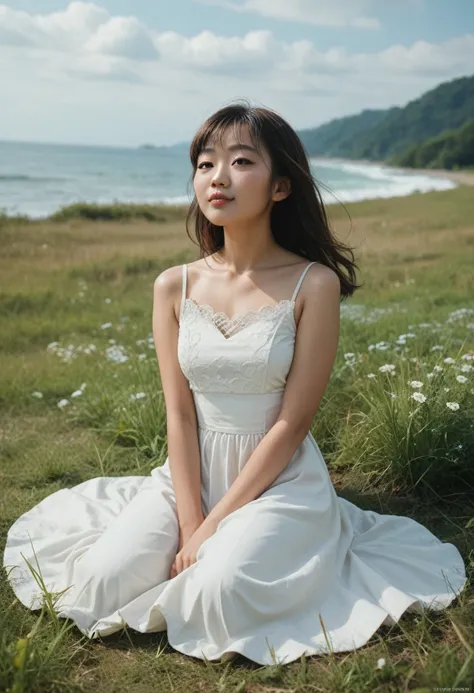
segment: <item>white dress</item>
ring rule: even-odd
[[[441,541],[424,526],[410,518],[364,510],[337,496],[316,440],[309,432],[281,474],[261,496],[226,516],[197,552],[197,562],[170,580],[168,575],[178,548],[178,530],[175,500],[168,459],[148,476],[100,477],[53,493],[23,515],[10,527],[4,557],[5,568],[15,566],[8,577],[17,596],[30,609],[41,605],[38,589],[20,554],[35,564],[30,537],[48,590],[56,592],[69,588],[55,605],[59,615],[72,618],[83,633],[91,637],[104,636],[128,626],[140,632],[167,631],[169,645],[186,655],[213,660],[239,653],[262,665],[273,665],[272,649],[277,661],[286,664],[302,656],[329,652],[320,619],[324,624],[333,652],[346,651],[363,646],[382,624],[393,625],[406,610],[444,609],[466,585],[465,565],[456,546]],[[184,265],[178,348],[179,363],[193,393],[197,414],[202,476],[201,493],[204,515],[222,498],[277,417],[293,354],[296,328],[294,316],[295,299],[310,262],[301,275],[292,297],[230,319],[186,297],[187,269]]]

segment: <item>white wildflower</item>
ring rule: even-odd
[[[444,391],[447,392],[451,391],[450,390],[450,388],[448,387],[444,387]]]
[[[376,374],[371,372],[367,376],[367,378],[372,379],[372,378],[376,378]]]
[[[435,374],[433,373],[429,373],[426,375],[427,379],[431,379],[433,378]]]
[[[109,304],[111,303],[111,299],[109,298],[105,298],[105,303]]]
[[[452,358],[452,357],[448,357],[444,359],[444,363],[451,364],[455,363],[455,359]]]
[[[443,346],[441,345],[433,345],[430,350],[432,351],[441,350],[441,351],[443,350]]]
[[[462,360],[474,360],[474,354],[465,353],[467,354],[463,354],[461,357]]]
[[[70,395],[73,398],[80,396],[84,393],[83,392],[81,389],[79,389],[75,391]]]
[[[457,411],[460,407],[459,403],[455,402],[446,402],[446,406],[453,411]]]
[[[353,359],[355,356],[355,354],[351,352],[348,352],[344,354],[344,358],[347,359]]]
[[[423,387],[423,382],[415,380],[411,381],[409,381],[409,385],[413,388],[415,389],[419,389]]]
[[[125,352],[124,348],[118,345],[109,346],[105,351],[107,359],[113,362],[118,363],[122,363],[128,360],[128,356]]]
[[[466,376],[461,375],[457,375],[456,378],[457,381],[461,383],[466,383],[468,379],[467,378]]]
[[[147,358],[147,355],[145,353],[141,353],[138,355],[138,359],[141,360],[143,360]]]
[[[414,392],[413,394],[412,392],[411,398],[420,403],[421,403],[425,402],[427,398],[426,397],[423,393],[419,392]]]
[[[31,393],[32,396],[36,398],[41,399],[43,398],[43,394],[42,393],[38,391],[35,391]]]
[[[384,667],[386,663],[385,659],[383,658],[379,658],[377,661],[377,669],[380,669]]]
[[[63,408],[69,404],[70,404],[69,400],[67,399],[61,399],[57,404],[57,405],[59,408]]]
[[[146,393],[144,392],[139,392],[135,394],[130,394],[130,399],[134,401],[146,397]]]
[[[393,372],[395,369],[395,365],[391,364],[384,364],[383,366],[379,367],[379,371],[382,372]]]
[[[107,322],[101,325],[101,329],[107,329],[111,327],[112,325],[112,323],[111,322]]]
[[[474,370],[474,367],[469,364],[465,364],[461,366],[461,371],[464,372],[469,372],[473,370]]]
[[[435,372],[442,372],[444,370],[443,367],[439,366],[440,365],[435,365],[432,370]]]

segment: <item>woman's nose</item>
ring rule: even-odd
[[[215,166],[214,171],[212,178],[212,184],[221,186],[228,185],[229,179],[227,174],[222,167]]]

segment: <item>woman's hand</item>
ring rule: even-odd
[[[196,555],[200,547],[208,538],[214,534],[217,528],[217,523],[210,521],[207,519],[188,537],[180,531],[180,537],[178,551],[170,571],[170,579],[171,579],[196,562]]]

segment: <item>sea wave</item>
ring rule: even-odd
[[[0,174],[0,181],[9,182],[22,182],[39,183],[41,184],[47,182],[63,182],[68,179],[61,177],[54,177],[32,176],[21,174]]]

